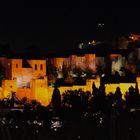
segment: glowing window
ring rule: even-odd
[[[40,70],[43,70],[43,65],[41,63],[40,68]]]
[[[37,70],[37,64],[35,64],[35,70]]]

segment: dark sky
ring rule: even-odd
[[[117,33],[130,32],[140,32],[140,20],[139,22],[140,15],[139,8],[135,2],[135,4],[121,3],[103,3],[100,1],[92,1],[88,0],[84,1],[79,1],[75,2],[71,0],[72,1],[64,1],[66,2],[58,1],[51,1],[46,3],[38,0],[39,1],[32,1],[28,2],[24,1],[11,1],[10,3],[6,1],[0,4],[1,5],[0,16],[0,44],[4,44],[8,43],[14,50],[19,51],[26,51],[30,46],[38,48],[42,50],[52,51],[71,48],[75,47],[80,42],[94,39],[98,35],[98,30],[96,25],[101,22],[105,24],[104,29],[107,35],[111,36]]]

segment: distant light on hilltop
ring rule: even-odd
[[[101,28],[106,24],[102,23],[97,23],[97,27],[100,28]]]
[[[86,49],[91,48],[102,43],[102,42],[94,40],[91,41],[87,42],[89,43],[79,43],[79,44],[78,48],[81,49]]]

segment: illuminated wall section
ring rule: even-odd
[[[140,77],[137,77],[136,80],[138,85],[139,93],[140,91]]]
[[[66,87],[62,87],[64,86],[58,88],[60,91],[61,96],[65,91],[70,90],[72,90],[72,86]],[[54,89],[53,87],[49,87],[48,89],[49,95],[49,100],[51,103],[52,96]],[[62,99],[62,96],[61,97]]]
[[[6,98],[4,97],[8,98],[6,97],[11,98],[11,94],[12,92],[16,92],[17,91],[16,80],[3,80],[2,83],[2,98]]]
[[[135,85],[137,84],[133,83],[121,83],[117,84],[105,84],[105,88],[106,94],[109,94],[111,92],[114,94],[116,90],[117,87],[120,87],[122,95],[122,98],[125,99],[125,93],[128,92],[129,88],[129,87],[133,86],[135,89]]]
[[[140,35],[138,34],[132,34],[128,37],[134,41],[139,41],[140,39]]]
[[[96,71],[96,68],[95,57],[96,59],[95,54],[86,54],[82,56],[74,55],[71,56],[71,68],[79,68],[84,71],[88,69],[94,72]]]
[[[72,86],[72,90],[79,90],[80,89],[85,92],[87,91],[87,88],[85,84],[85,86],[81,85],[83,86],[77,85],[79,86],[76,85],[74,86]],[[88,91],[90,91],[89,89]]]
[[[30,98],[35,99],[38,101],[42,104],[44,105],[48,105],[50,101],[50,96],[48,92],[48,80],[46,76],[44,79],[36,79],[32,80],[32,87],[31,85],[32,93],[32,97]]]
[[[20,73],[21,74],[17,75],[16,80],[18,89],[19,88],[29,88],[30,86],[31,81],[33,77],[32,74],[32,69],[30,68],[22,68]]]
[[[65,91],[70,90],[77,90],[82,89],[83,91],[87,91],[86,88],[87,90],[86,86],[71,86],[65,87],[67,86],[62,86],[58,88],[60,91],[61,96]],[[49,87],[49,98],[51,102],[51,100],[54,88],[53,87]]]
[[[54,62],[56,63],[54,64],[57,68],[58,70],[62,70],[64,59],[65,58],[53,58],[56,60]]]
[[[71,68],[72,70],[76,68],[76,57],[78,56],[74,55],[71,55]]]
[[[21,99],[25,97],[30,100],[32,100],[32,92],[30,88],[17,88],[16,97],[19,99]]]
[[[96,72],[98,72],[102,70],[103,72],[106,66],[105,62],[105,58],[103,57],[97,57],[96,55]]]
[[[95,54],[85,54],[86,64],[87,69],[91,70],[94,74],[96,71],[96,58]]]
[[[22,59],[9,59],[8,62],[8,68],[7,66],[8,74],[8,79],[15,80],[16,80],[16,84],[18,85],[15,85],[19,88],[22,87]]]
[[[81,90],[86,91],[86,84],[85,86],[75,85],[76,86],[66,87],[59,87],[59,89],[62,95],[65,91],[70,90],[76,90],[83,89]]]
[[[66,57],[68,58],[64,58],[63,64],[65,64],[63,66],[68,70],[70,71],[71,69],[71,64],[72,60],[71,62],[71,57]]]
[[[12,79],[16,79],[16,78],[21,76],[22,74],[21,75],[22,67],[22,59],[11,59],[11,64],[12,72],[11,70],[12,74]]]
[[[53,58],[53,64],[57,69],[57,74],[58,74],[57,78],[62,78],[63,77],[63,73],[62,72],[63,66],[64,58]]]
[[[68,71],[68,72],[73,74],[74,72],[75,74],[75,70],[77,70],[85,72],[89,70],[93,73],[97,72],[96,71],[96,58],[95,54],[87,54],[83,55],[70,55],[69,57],[65,58],[51,58],[51,63],[57,68],[58,72],[59,75],[59,72],[62,76],[62,73],[61,72],[63,68]],[[59,77],[61,77],[60,75]]]
[[[96,79],[87,79],[86,82],[86,91],[90,91],[92,94],[92,85],[94,81],[96,87],[99,88],[100,84],[100,77],[99,79],[98,75]]]
[[[123,74],[121,70],[121,67],[124,67],[125,63],[125,58],[123,57],[119,54],[111,54],[110,57],[112,64],[112,68],[111,66],[113,76],[115,73],[115,71],[119,72],[119,73],[122,77]]]
[[[63,86],[59,87],[60,92],[61,96],[65,91],[70,90],[77,90],[81,89],[86,92],[86,91],[90,91],[92,94],[92,87],[93,81],[98,89],[100,85],[100,78],[98,77],[95,79],[87,79],[86,81],[86,85],[81,85],[83,86],[79,85],[67,86]],[[51,100],[54,88],[53,87],[49,87],[48,90],[49,96],[50,102]]]
[[[76,56],[75,59],[75,66],[76,68],[80,68],[81,70],[85,70],[86,68],[86,63],[85,59],[86,61],[85,56]]]
[[[38,79],[36,78],[44,77],[46,74],[46,60],[27,60],[31,67],[32,67],[33,72],[32,75],[33,73],[33,78]]]
[[[30,87],[30,84],[31,80],[33,77],[32,72],[33,74],[32,68],[23,68],[22,65],[22,61],[24,60],[20,59],[12,59],[8,61],[8,63],[9,69],[8,67],[9,75],[9,79],[17,80],[16,81],[17,87],[20,88],[26,87]],[[10,77],[11,74],[11,79]]]
[[[22,75],[21,79],[22,77],[21,81],[22,79],[22,83],[21,87],[23,88],[27,87],[25,88],[30,88],[30,84],[32,79],[33,79],[32,70],[32,68],[22,68]]]

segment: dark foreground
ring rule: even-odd
[[[81,114],[77,114],[77,112],[67,112],[63,117],[60,113],[57,117],[51,109],[45,109],[40,115],[40,112],[32,111],[28,112],[28,111],[24,112],[20,111],[11,111],[11,110],[4,112],[1,111],[0,122],[0,140],[79,140],[106,140],[104,139],[111,140],[140,140],[140,112],[135,110],[131,110],[121,114],[112,109],[111,113],[109,114],[101,112],[93,112],[87,111]]]

